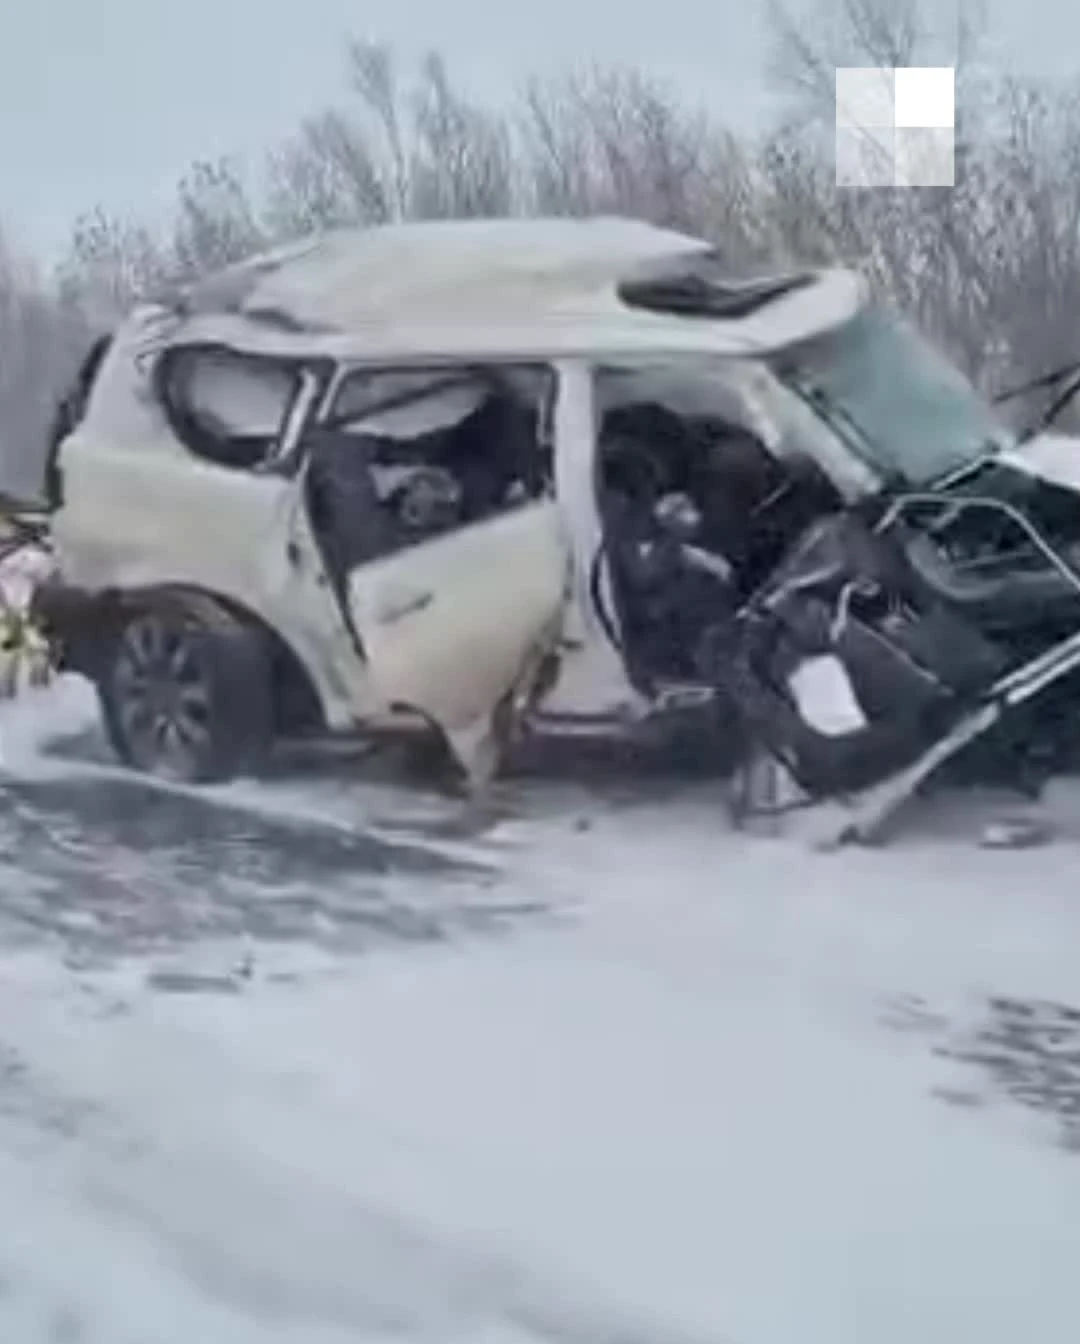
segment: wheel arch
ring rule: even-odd
[[[97,680],[102,672],[102,658],[126,621],[135,612],[161,602],[177,602],[212,620],[214,611],[223,612],[260,634],[265,640],[271,663],[275,729],[281,735],[326,731],[327,720],[322,697],[301,656],[284,637],[259,614],[236,599],[194,585],[162,583],[132,588],[110,588],[93,593],[59,584],[42,590],[35,596],[35,612],[47,632],[60,646],[60,668]]]

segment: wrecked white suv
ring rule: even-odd
[[[632,611],[611,574],[605,544],[605,494],[632,499],[678,476],[687,447],[752,431],[781,453],[815,432],[812,416],[791,397],[786,427],[768,407],[774,380],[742,357],[803,338],[848,317],[860,301],[857,279],[839,272],[722,288],[707,244],[630,220],[436,222],[331,233],[253,260],[140,308],[91,353],[50,462],[51,536],[59,577],[39,592],[35,607],[61,648],[62,665],[96,682],[110,739],[125,763],[186,780],[216,780],[253,769],[276,736],[436,725],[473,782],[489,777],[512,724],[601,730],[649,717],[687,681],[686,668],[638,677]],[[716,314],[688,317],[679,310],[685,284],[711,286]],[[656,440],[650,412],[670,421]]]
[[[62,417],[49,474],[56,578],[36,592],[35,609],[67,666],[97,683],[109,736],[125,763],[184,780],[213,780],[252,770],[277,737],[435,727],[474,786],[490,778],[515,730],[604,733],[689,720],[720,757],[737,759],[747,733],[783,761],[810,792],[835,792],[886,774],[940,739],[1036,660],[1033,689],[1064,675],[1079,659],[1080,583],[1065,552],[1080,536],[1075,490],[1040,468],[972,387],[897,316],[872,304],[858,275],[835,268],[734,282],[707,243],[625,219],[439,222],[330,233],[238,266],[140,309],[93,351]],[[848,685],[845,722],[826,724],[804,700],[806,673],[831,661]],[[1030,612],[1055,614],[1033,634]]]

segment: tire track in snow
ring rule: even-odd
[[[273,942],[304,940],[339,950],[359,951],[384,940],[434,941],[469,933],[497,932],[511,920],[539,912],[535,903],[501,883],[499,870],[403,839],[382,838],[368,830],[272,815],[191,794],[153,788],[135,779],[62,778],[0,780],[0,925],[9,944],[58,939],[71,954],[99,958],[152,952],[198,941],[244,938]]]

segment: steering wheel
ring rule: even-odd
[[[462,502],[462,490],[454,475],[446,469],[437,467],[424,467],[416,472],[399,491],[395,502],[397,518],[411,532],[427,533],[448,530],[459,521]]]

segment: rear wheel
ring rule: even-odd
[[[273,703],[270,658],[262,636],[209,598],[168,595],[132,613],[118,631],[109,656],[98,677],[98,688],[106,729],[115,752],[123,762],[139,770],[176,781],[189,783],[222,781],[259,768],[273,737]]]

